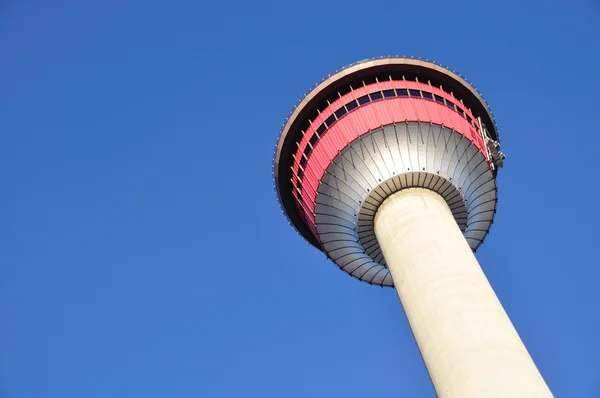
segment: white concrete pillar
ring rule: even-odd
[[[445,398],[526,398],[553,397],[496,296],[457,224],[444,199],[436,193],[422,188],[414,188],[398,192],[386,199],[377,212],[374,225],[375,233],[393,278],[395,286],[438,396]]]

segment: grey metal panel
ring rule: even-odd
[[[381,284],[383,286],[389,286],[393,287],[394,285],[391,274],[388,272],[386,276],[384,278]]]
[[[367,136],[363,141],[363,142],[367,144],[370,150],[368,154],[370,158],[370,163],[375,165],[378,171],[378,180],[385,180],[391,177],[393,169],[393,165],[385,162],[383,150],[384,152],[386,150],[381,130],[375,131]]]
[[[317,203],[315,207],[315,214],[328,214],[340,217],[351,222],[354,222],[354,208],[346,204],[339,200],[328,197],[324,195],[319,195],[318,200],[321,201],[325,201],[328,203]]]
[[[332,231],[325,232],[325,230],[321,228],[320,233],[321,243],[325,244],[334,241],[351,240],[354,235],[346,230],[346,232],[342,232],[337,228]]]
[[[404,172],[410,171],[411,168],[414,169],[412,165],[411,156],[411,152],[409,144],[408,130],[408,126],[406,123],[403,123],[395,125],[395,134],[397,138],[398,146],[398,150],[403,160]]]
[[[378,285],[386,285],[385,280],[388,275],[389,275],[389,271],[384,267],[378,267],[377,271],[371,280],[370,283]]]
[[[357,267],[366,260],[369,260],[369,257],[362,252],[364,251],[355,250],[351,251],[348,251],[344,253],[337,253],[330,256],[338,266],[344,270],[349,270],[353,271]]]
[[[360,277],[360,279],[371,283],[376,275],[380,272],[382,267],[378,264],[372,261],[369,265],[361,267],[363,268],[364,272]]]
[[[319,220],[317,227],[317,229],[319,229],[319,225],[324,224],[328,224],[335,225],[337,224],[347,228],[354,229],[355,225],[353,222],[350,222],[343,219],[339,217],[335,216],[320,214],[316,215],[316,216]]]
[[[410,165],[410,171],[415,171],[420,170],[419,165],[418,151],[417,144],[419,127],[419,123],[411,122],[406,124],[408,128],[407,135],[407,147],[409,151]]]
[[[416,141],[416,145],[418,157],[418,171],[425,171],[427,168],[427,147],[429,135],[430,125],[429,123],[418,123],[418,132]]]
[[[322,241],[327,238],[324,237],[332,233],[349,234],[355,235],[354,226],[350,227],[345,227],[335,224],[320,224],[318,228],[319,234]]]
[[[340,160],[338,166],[343,166],[347,174],[351,174],[350,180],[351,179],[356,182],[356,184],[360,186],[360,190],[364,192],[371,188],[375,185],[375,178],[372,171],[367,162],[362,145],[352,145],[335,158]]]
[[[385,162],[388,173],[387,178],[391,177],[397,173],[399,167],[401,167],[401,161],[399,157],[395,135],[393,130],[388,127],[373,133],[376,137],[376,141],[380,146],[381,150],[380,154]]]
[[[467,159],[474,155],[474,153],[479,150],[467,139],[462,135],[456,144],[456,149],[453,155],[453,160],[451,168],[448,170],[448,174],[451,175],[456,176],[457,183],[461,184],[460,179],[457,173],[458,167]]]
[[[386,170],[385,179],[391,178],[396,171],[396,165],[394,159],[391,154],[390,149],[390,144],[388,144],[388,139],[384,131],[381,129],[373,133],[375,142],[378,147],[379,151],[378,153],[381,158]]]
[[[356,184],[352,185],[340,180],[337,180],[332,183],[326,182],[322,182],[319,191],[323,190],[323,194],[328,195],[332,197],[336,197],[336,193],[339,200],[345,203],[353,203],[359,201],[366,193],[358,186]]]
[[[359,242],[353,242],[347,239],[343,239],[341,240],[333,241],[325,243],[323,245],[326,251],[331,255],[335,252],[341,250],[346,252],[350,249],[363,249]]]
[[[459,226],[473,251],[480,245],[491,224],[496,206],[496,187],[494,177],[484,157],[472,143],[461,135],[443,126],[412,122],[385,126],[361,137],[344,149],[332,162],[326,172],[318,189],[315,211],[316,224],[320,239],[327,253],[342,270],[366,282],[391,287],[393,283],[373,230],[373,220],[379,205],[390,195],[402,189],[413,187],[424,187],[438,192],[448,203]]]
[[[402,152],[400,143],[400,139],[398,136],[397,129],[396,125],[390,125],[383,128],[389,148],[393,162],[395,166],[395,174],[397,175],[405,172],[406,170],[405,161]]]

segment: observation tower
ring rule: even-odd
[[[322,252],[344,272],[368,284],[395,287],[438,396],[460,398],[548,397],[552,395],[480,267],[473,252],[483,243],[494,220],[498,195],[495,176],[503,165],[496,122],[486,103],[474,88],[458,74],[437,64],[410,58],[389,57],[358,62],[331,75],[313,88],[298,104],[285,123],[275,151],[274,180],[279,202],[290,223],[303,238]]]

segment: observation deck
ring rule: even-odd
[[[284,212],[295,229],[311,244],[321,250],[344,271],[361,280],[383,286],[394,286],[373,229],[373,220],[379,207],[387,197],[401,190],[411,188],[425,188],[436,192],[444,198],[472,250],[476,250],[483,241],[493,221],[497,202],[496,175],[503,162],[496,125],[491,111],[479,93],[464,79],[453,71],[431,62],[409,58],[383,58],[358,62],[339,71],[325,79],[308,93],[295,108],[283,127],[275,152],[274,177],[278,198]]]

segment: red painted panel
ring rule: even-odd
[[[343,133],[343,138],[347,139],[351,139],[352,135],[350,130],[356,126],[351,125],[351,119],[349,118],[342,118],[342,119],[337,122],[337,123],[341,125],[341,130]],[[331,147],[335,150],[335,146]]]
[[[385,89],[396,88],[400,88],[419,89],[437,94],[455,103],[473,119],[472,113],[453,96],[434,86],[428,84],[411,81],[403,81],[395,80],[376,83],[367,86],[363,86],[356,88],[352,91],[337,99],[318,116],[309,127],[299,145],[299,151],[303,151],[307,145],[308,141],[314,132],[321,124],[324,120],[330,116],[343,105],[354,99],[364,96],[364,95]],[[425,122],[425,119],[420,120]]]
[[[354,96],[349,98],[359,99],[358,98],[363,96],[374,91],[376,91],[375,89],[369,86],[360,86],[362,87],[354,88],[353,92],[352,92],[348,94],[354,93]],[[345,96],[341,97],[344,98]]]
[[[387,81],[380,82],[380,84],[382,88],[382,90],[386,90],[395,88],[394,85],[394,81],[386,80]]]

